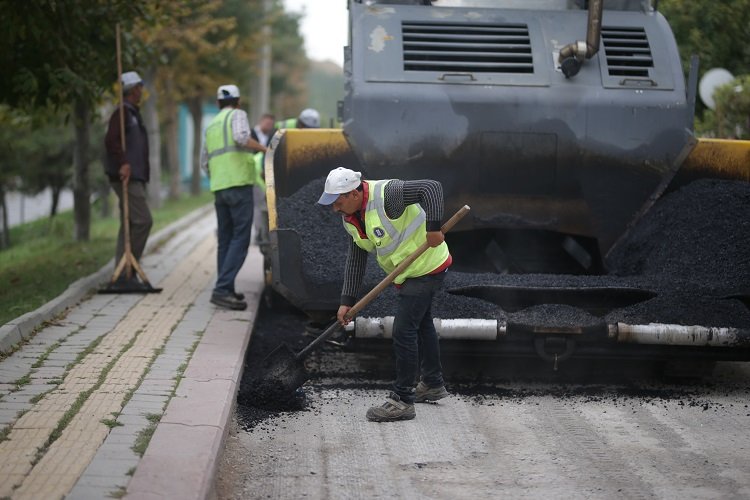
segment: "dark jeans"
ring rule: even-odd
[[[418,373],[428,386],[435,387],[443,385],[443,379],[438,336],[433,323],[431,308],[433,298],[436,292],[442,287],[446,272],[407,279],[399,290],[398,306],[393,325],[393,344],[396,362],[396,379],[393,386],[394,390],[404,402],[413,403],[415,398],[415,386]]]
[[[219,190],[214,193],[218,228],[217,232],[218,240],[217,263],[217,281],[212,294],[218,296],[225,296],[235,292],[235,279],[245,260],[250,242],[253,217],[253,187],[249,185]]]
[[[140,261],[153,223],[152,218],[147,202],[146,183],[141,181],[130,180],[128,184],[128,204],[131,251],[136,260]],[[111,186],[119,199],[120,217],[121,222],[117,242],[115,258],[115,268],[119,263],[124,252],[123,197],[122,182],[111,182]]]

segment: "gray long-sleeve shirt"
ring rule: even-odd
[[[408,205],[418,203],[426,212],[426,231],[440,231],[444,208],[442,185],[438,181],[430,180],[393,180],[384,187],[384,206],[386,215],[391,219],[395,219],[401,216]],[[356,245],[352,239],[350,243],[346,264],[341,299],[341,304],[349,306],[354,305],[358,296],[367,263],[368,252]]]

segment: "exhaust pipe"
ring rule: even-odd
[[[659,324],[653,323],[646,325],[633,325],[622,323],[609,325],[609,337],[623,343],[630,343],[656,345],[694,346],[719,347],[750,347],[750,330],[744,329],[718,327],[690,326],[670,324]]]
[[[443,339],[474,340],[495,340],[506,334],[506,325],[495,320],[479,319],[446,319],[434,318],[433,322],[439,337]],[[366,318],[358,317],[345,328],[349,331],[354,331],[354,336],[358,338],[392,338],[394,316],[389,316],[380,318]]]
[[[577,41],[564,46],[559,53],[558,60],[562,71],[566,78],[570,78],[576,75],[579,71],[585,59],[589,59],[595,55],[599,50],[603,5],[603,0],[590,0],[588,13],[587,32],[586,41]]]
[[[750,330],[724,327],[687,326],[683,325],[653,323],[645,325],[633,325],[624,323],[608,324],[608,337],[620,343],[681,346],[710,347],[750,347]],[[447,319],[435,318],[433,321],[440,339],[496,341],[507,335],[507,325],[497,320],[481,319]],[[387,339],[392,338],[394,316],[384,317],[358,317],[344,328],[358,338]],[[563,331],[554,338],[573,338]],[[552,330],[544,336],[540,335],[538,339],[544,339],[556,332]],[[539,344],[535,347],[539,352]]]

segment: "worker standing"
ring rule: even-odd
[[[320,128],[320,116],[317,110],[310,108],[306,108],[301,112],[297,118],[291,118],[277,122],[275,125],[276,129],[291,129]]]
[[[442,287],[447,270],[452,261],[441,227],[443,204],[442,184],[433,180],[361,180],[361,173],[340,167],[331,171],[326,180],[324,191],[317,203],[332,206],[333,210],[342,214],[344,228],[351,237],[340,304],[337,314],[338,321],[346,325],[345,315],[355,303],[361,284],[369,253],[375,252],[379,266],[388,274],[426,240],[430,247],[393,281],[399,289],[397,309],[393,325],[393,343],[396,365],[396,377],[391,394],[383,405],[370,408],[366,415],[368,420],[380,422],[414,419],[415,415],[414,402],[438,401],[448,395],[443,378],[438,337],[433,321],[431,308],[434,295]],[[415,389],[417,374],[421,379]],[[419,359],[421,349],[421,367]]]
[[[105,171],[119,200],[121,220],[115,255],[115,266],[119,263],[124,252],[124,223],[130,224],[131,248],[133,256],[139,261],[143,253],[153,222],[147,199],[146,185],[150,179],[148,135],[139,110],[144,84],[138,73],[134,71],[122,73],[121,80],[123,99],[123,106],[115,110],[110,118],[105,136],[105,147],[107,154],[107,161]],[[123,184],[127,183],[128,195],[129,221],[123,221]],[[134,274],[130,279],[130,283],[125,283],[128,279],[123,272],[118,279],[118,283],[133,286],[140,284]],[[121,123],[124,123],[125,137],[125,150],[123,150],[121,138]],[[124,110],[124,120],[120,121],[120,109]]]
[[[259,118],[258,122],[251,131],[251,137],[262,145],[267,146],[269,145],[271,139],[276,131],[275,124],[275,118],[273,114],[265,113]]]
[[[247,306],[244,295],[235,291],[235,279],[247,256],[253,219],[253,186],[257,179],[256,165],[253,155],[253,151],[265,151],[266,147],[251,138],[250,127],[246,112],[239,108],[240,93],[237,85],[221,85],[217,91],[217,101],[220,111],[206,128],[201,157],[201,167],[208,171],[210,183],[210,189],[214,194],[218,228],[217,279],[210,301],[217,306],[235,310],[244,310]]]

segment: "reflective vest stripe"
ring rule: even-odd
[[[425,231],[426,227],[426,214],[419,204],[407,205],[402,215],[395,219],[389,219],[384,208],[384,189],[390,180],[383,181],[367,181],[369,188],[369,195],[364,215],[364,230],[366,237],[362,238],[356,226],[342,218],[344,227],[356,245],[368,252],[375,252],[379,266],[387,273],[393,271],[399,263],[426,241]],[[431,273],[445,263],[450,256],[447,245],[444,241],[436,247],[430,247],[408,267],[405,271],[395,278],[394,282],[399,285],[409,278],[421,276]]]
[[[379,256],[386,256],[392,253],[402,241],[411,237],[420,227],[426,220],[426,214],[421,206],[417,206],[419,211],[415,218],[408,225],[403,232],[399,233],[385,213],[384,196],[384,187],[388,181],[379,184],[371,195],[368,201],[368,206],[372,201],[373,208],[377,211],[380,222],[386,232],[393,241],[386,246],[376,247],[376,251]]]
[[[223,129],[223,147],[209,152],[208,157],[209,160],[214,158],[223,154],[234,152],[241,152],[245,150],[237,146],[234,143],[230,145],[229,142],[229,129],[228,124],[230,119],[234,112],[234,109],[226,114],[222,125]]]
[[[212,192],[234,187],[254,184],[256,173],[256,162],[250,151],[242,148],[233,138],[231,118],[236,109],[224,108],[212,120],[206,130],[206,151],[208,159],[210,176],[210,188]]]

